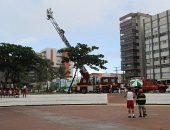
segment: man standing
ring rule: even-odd
[[[142,89],[139,89],[139,92],[137,96],[136,103],[137,105],[138,103],[139,111],[139,117],[145,117],[147,115],[146,112],[145,104],[146,102],[146,98],[145,94],[144,94]]]
[[[22,94],[23,92],[23,97],[27,98],[26,97],[27,91],[27,86],[25,84],[22,91],[23,91]]]
[[[128,117],[130,118],[132,118],[130,117],[135,118],[134,109],[134,101],[135,95],[133,91],[132,92],[131,88],[128,88],[128,90],[125,96],[127,99],[127,103],[128,115],[129,113]],[[132,115],[131,116],[131,114],[132,114]]]

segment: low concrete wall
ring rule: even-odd
[[[146,104],[152,104],[156,105],[157,104],[169,104],[170,106],[170,94],[166,93],[161,93],[163,94],[158,93],[157,95],[157,93],[149,94],[147,92],[146,97]]]
[[[7,106],[24,105],[53,105],[62,104],[60,105],[69,104],[88,104],[107,104],[108,102],[107,98],[107,94],[54,94],[50,95],[27,95],[26,99],[25,97],[24,99],[21,95],[20,98],[1,98],[0,101],[0,106]]]
[[[27,98],[23,98],[21,95],[20,98],[0,98],[0,106],[9,106],[26,105],[60,105],[58,104],[65,105],[71,105],[75,104],[80,105],[88,105],[95,104],[93,105],[102,104],[108,104],[108,99],[107,94],[54,94],[50,95],[27,95]],[[147,101],[146,104],[155,105],[160,104],[164,105],[165,104],[169,104],[170,106],[170,94],[148,94],[147,92],[146,97]],[[121,98],[123,97],[118,97]]]

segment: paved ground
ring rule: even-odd
[[[147,110],[148,116],[145,118],[139,118],[131,119],[127,118],[126,102],[122,94],[110,94],[108,97],[109,105],[65,105],[43,106],[22,106],[4,107],[0,107],[0,130],[170,130],[170,105],[157,105],[147,106]],[[137,107],[136,110],[137,113]]]

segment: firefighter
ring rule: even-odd
[[[139,117],[145,117],[147,115],[146,112],[145,104],[146,102],[146,98],[145,94],[144,94],[142,89],[139,89],[139,91],[137,95],[136,104],[138,104],[139,112]]]

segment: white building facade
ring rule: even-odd
[[[145,46],[145,53],[146,67],[145,65],[146,71],[146,78],[149,79],[156,79],[159,81],[164,81],[169,82],[170,80],[170,10],[157,14],[144,20],[144,28]]]

